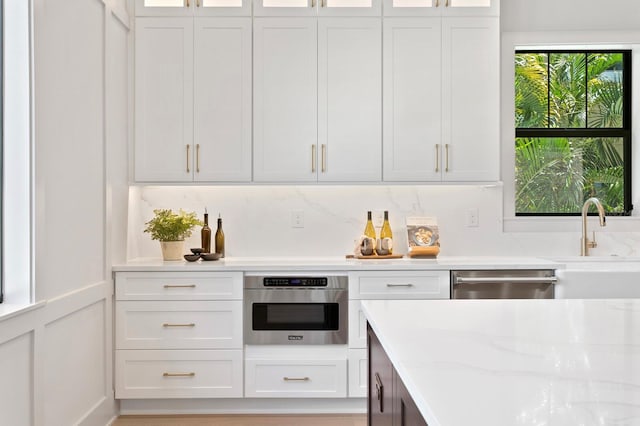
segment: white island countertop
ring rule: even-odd
[[[398,259],[348,259],[344,257],[283,257],[229,257],[214,261],[204,261],[200,260],[196,262],[178,261],[164,262],[160,259],[135,259],[125,263],[113,265],[113,270],[117,272],[122,271],[240,271],[248,272],[257,271],[338,271],[377,270],[446,270],[469,269],[557,269],[565,266],[560,263],[533,257],[462,256],[449,257],[443,256],[433,259],[402,258]]]
[[[377,336],[428,424],[432,426],[467,426],[472,425],[515,426],[640,425],[640,299],[619,300],[500,300],[362,301],[363,310]]]

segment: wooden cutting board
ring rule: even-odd
[[[361,255],[356,255],[350,254],[345,256],[347,257],[345,258],[351,259],[355,258],[356,259],[396,259],[403,258],[403,254],[378,255],[371,255],[367,256]]]

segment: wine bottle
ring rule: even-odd
[[[375,245],[376,235],[376,234],[374,226],[372,220],[372,215],[371,211],[367,211],[367,220],[364,232],[364,235],[372,239]]]
[[[381,251],[387,254],[392,254],[393,242],[392,244],[393,238],[392,231],[389,223],[388,216],[388,211],[384,211],[384,220],[383,225],[380,232],[380,243]]]
[[[224,233],[222,227],[222,220],[219,214],[217,222],[217,229],[215,235],[215,251],[220,254],[223,259],[225,256],[225,240]]]
[[[211,230],[208,224],[208,214],[205,208],[204,219],[204,224],[201,230],[201,246],[204,253],[211,253]]]

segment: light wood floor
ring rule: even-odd
[[[332,414],[330,415],[199,415],[177,416],[137,416],[131,415],[121,416],[114,422],[112,426],[366,426],[367,419],[365,414]]]

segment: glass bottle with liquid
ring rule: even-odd
[[[204,253],[211,253],[211,229],[208,224],[208,215],[205,210],[204,217],[204,224],[201,230],[201,246]]]
[[[384,220],[383,225],[380,232],[380,242],[378,243],[378,247],[379,254],[392,254],[393,248],[393,237],[391,228],[389,223],[388,216],[388,211],[384,211]]]
[[[224,233],[222,227],[222,220],[219,214],[217,222],[217,229],[215,235],[215,247],[216,253],[219,253],[223,259],[225,256],[225,238]]]
[[[375,242],[376,238],[376,234],[374,226],[372,220],[372,212],[368,210],[367,215],[367,220],[364,232],[364,235],[370,238],[372,238]]]

